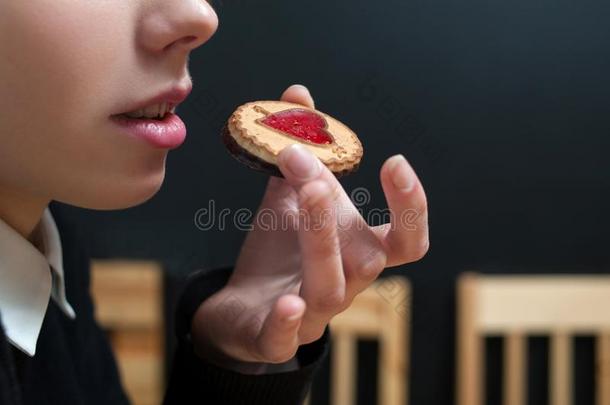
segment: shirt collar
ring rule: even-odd
[[[0,311],[6,336],[13,345],[30,356],[35,355],[37,341],[47,308],[50,296],[70,319],[75,319],[75,312],[66,299],[61,241],[56,224],[48,208],[44,212],[40,222],[40,250],[0,219]]]

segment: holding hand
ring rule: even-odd
[[[381,167],[380,178],[393,223],[372,227],[368,225],[333,174],[303,146],[293,145],[281,151],[278,165],[285,179],[271,177],[256,219],[274,218],[273,227],[269,222],[255,220],[242,248],[232,276],[226,286],[201,304],[193,319],[192,334],[195,348],[200,355],[220,365],[246,372],[265,372],[262,368],[254,369],[242,367],[248,363],[285,363],[293,358],[299,346],[319,339],[333,316],[347,309],[356,295],[368,287],[379,275],[384,268],[412,262],[421,259],[428,250],[427,205],[424,190],[415,173],[402,155],[390,157]],[[313,108],[314,103],[307,89],[301,86],[292,86],[282,95],[282,100],[301,104]]]

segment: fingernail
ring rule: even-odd
[[[282,158],[286,163],[288,170],[296,177],[303,180],[309,179],[317,176],[320,171],[320,165],[317,159],[308,151],[302,146],[297,144],[289,145],[286,153],[282,154]]]
[[[302,314],[302,313],[299,312],[299,313],[293,315],[286,318],[286,322],[295,322],[301,318]]]
[[[392,158],[394,161],[391,166],[390,174],[393,185],[400,191],[405,192],[411,191],[415,183],[415,174],[413,170],[408,163],[406,159],[403,155],[397,155]]]
[[[299,307],[295,313],[285,318],[285,321],[288,322],[295,322],[300,319],[301,319],[304,313],[304,308]]]
[[[295,84],[291,86],[291,87],[295,88],[299,88],[308,92],[309,92],[308,88],[304,85],[300,84]]]

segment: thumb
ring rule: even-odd
[[[281,101],[290,102],[303,105],[310,108],[315,108],[315,104],[313,99],[308,89],[304,85],[296,84],[291,86],[285,90],[281,97]]]
[[[304,301],[300,296],[289,294],[279,298],[268,315],[258,336],[255,344],[257,350],[264,362],[273,363],[282,363],[287,361],[294,357],[299,346],[298,332],[304,315],[306,305]]]

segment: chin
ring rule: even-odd
[[[97,202],[96,204],[87,208],[98,210],[120,210],[134,207],[144,203],[150,199],[159,191],[161,184],[156,187],[136,190],[117,190],[114,198],[106,198]]]
[[[96,210],[117,210],[130,208],[141,204],[152,198],[159,190],[163,183],[165,172],[164,170],[160,174],[142,179],[132,179],[120,181],[106,181],[101,184],[99,183],[91,190],[91,184],[80,188],[80,193],[76,196],[65,196],[65,198],[57,198],[58,201],[82,208]]]

